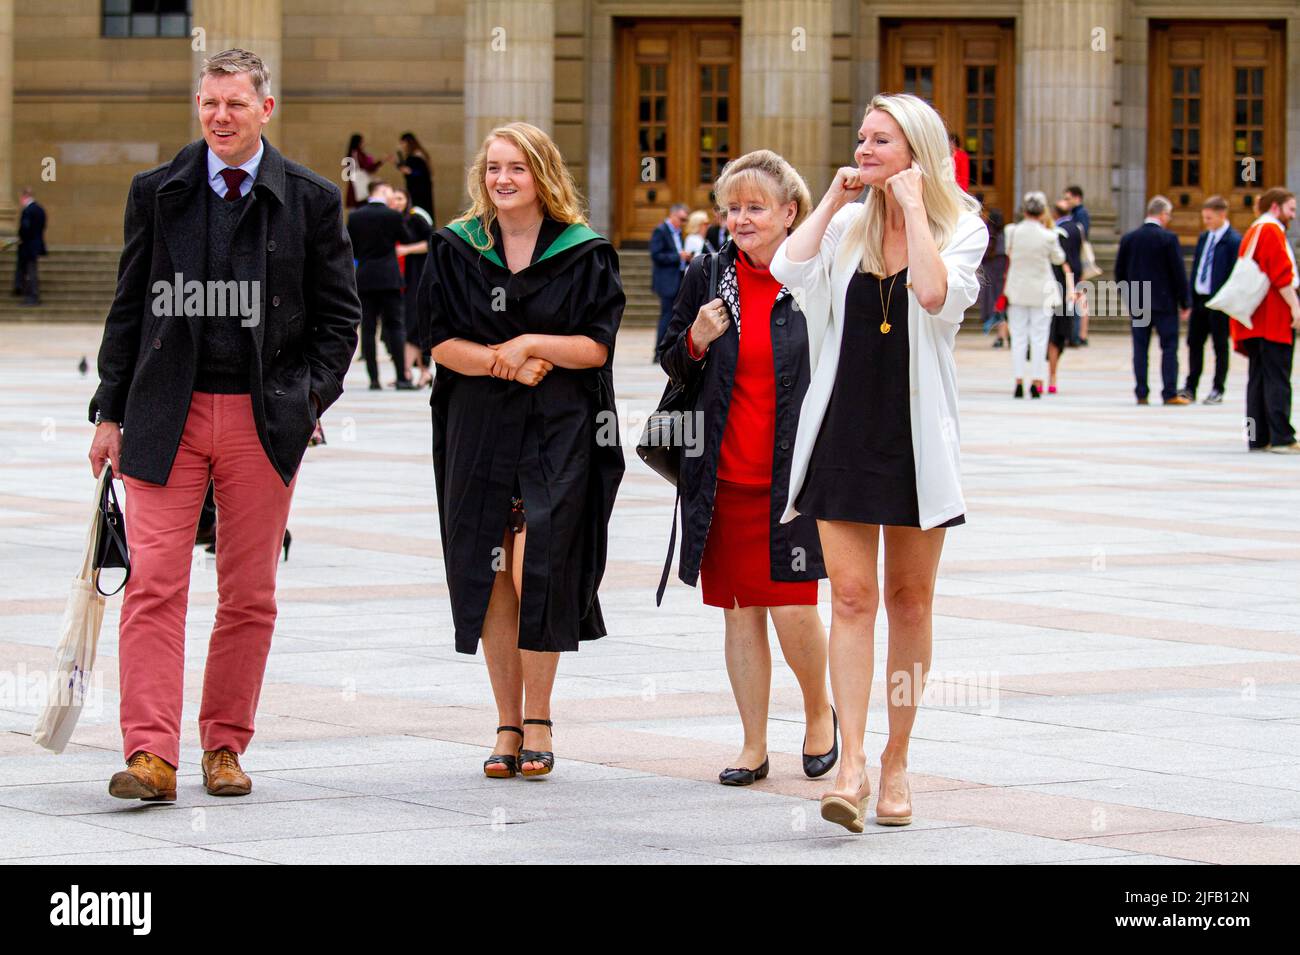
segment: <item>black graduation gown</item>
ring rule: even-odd
[[[502,568],[501,548],[513,492],[523,498],[527,524],[519,630],[520,649],[565,652],[606,633],[597,595],[606,560],[608,523],[624,468],[611,375],[615,339],[625,303],[615,251],[606,240],[582,228],[576,245],[565,224],[544,220],[530,266],[513,275],[505,266],[499,230],[494,229],[494,250],[481,254],[450,226],[433,234],[420,288],[421,320],[429,347],[453,338],[494,345],[524,333],[586,335],[607,347],[610,357],[603,368],[572,370],[555,367],[536,388],[488,376],[468,376],[439,365],[432,394],[433,456],[443,552],[458,652],[476,653],[495,573]]]

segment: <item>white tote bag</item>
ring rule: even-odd
[[[1223,311],[1248,329],[1252,328],[1252,315],[1262,302],[1270,287],[1270,280],[1254,259],[1254,253],[1259,237],[1267,223],[1256,230],[1246,254],[1238,258],[1229,277],[1215,295],[1206,302],[1207,307]]]
[[[111,480],[112,469],[105,465],[96,486],[80,572],[73,581],[65,608],[60,636],[55,652],[54,679],[47,683],[47,701],[34,727],[33,738],[36,744],[60,754],[67,744],[91,689],[91,676],[107,600],[98,591],[95,580],[94,559],[98,547],[99,503],[103,497],[106,481]]]

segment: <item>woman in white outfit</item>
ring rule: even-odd
[[[1023,399],[1027,349],[1029,354],[1028,369],[1031,379],[1030,394],[1033,399],[1040,398],[1047,369],[1047,348],[1053,313],[1061,304],[1060,289],[1051,266],[1065,263],[1065,253],[1060,243],[1060,233],[1044,220],[1048,202],[1042,192],[1028,192],[1023,199],[1023,219],[1005,230],[1005,244],[1009,262],[1004,293],[1006,297],[1011,349],[1016,383],[1013,397]]]
[[[829,656],[832,690],[842,732],[842,757],[833,787],[822,799],[822,817],[861,833],[870,789],[863,742],[872,679],[875,618],[882,593],[888,620],[888,741],[882,753],[876,823],[907,826],[913,817],[906,764],[911,732],[931,658],[933,593],[946,528],[964,522],[965,505],[961,489],[954,339],[966,310],[979,294],[978,270],[989,238],[975,200],[957,187],[944,124],[932,107],[914,95],[876,95],[861,123],[854,165],[841,168],[817,208],[778,249],[769,270],[792,291],[806,316],[812,378],[799,414],[785,522],[803,513],[816,518],[831,587],[832,611]],[[883,537],[884,587],[877,583],[877,558]]]

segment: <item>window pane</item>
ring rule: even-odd
[[[150,14],[133,14],[131,18],[131,35],[136,36],[156,36],[158,32],[158,16]]]
[[[103,11],[105,15],[114,14],[129,14],[131,6],[130,0],[104,0],[103,7]]]
[[[1193,67],[1188,69],[1188,91],[1192,93],[1200,93],[1200,67]]]
[[[1177,159],[1173,159],[1171,169],[1171,185],[1181,186],[1183,184],[1182,171],[1182,162]]]
[[[166,37],[182,37],[188,35],[187,25],[188,17],[183,14],[165,14],[160,19],[160,35]]]
[[[1187,163],[1187,184],[1190,186],[1195,186],[1200,184],[1199,169],[1200,164],[1198,159],[1190,159]]]
[[[725,123],[729,121],[729,100],[725,97],[720,97],[717,101],[717,118],[719,122]]]
[[[124,37],[129,36],[129,18],[125,16],[105,16],[103,19],[103,35],[106,37]]]
[[[1173,68],[1172,83],[1173,92],[1178,93],[1183,92],[1184,82],[1184,72],[1182,68]]]

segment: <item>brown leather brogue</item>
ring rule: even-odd
[[[226,747],[215,751],[205,751],[201,761],[204,784],[208,793],[217,796],[240,796],[249,794],[253,786],[250,777],[242,771],[237,754]]]
[[[144,751],[138,751],[131,756],[127,763],[127,768],[114,774],[110,779],[109,794],[115,797],[125,799],[138,799],[146,801],[174,801],[176,797],[176,772],[174,767],[155,755]]]

